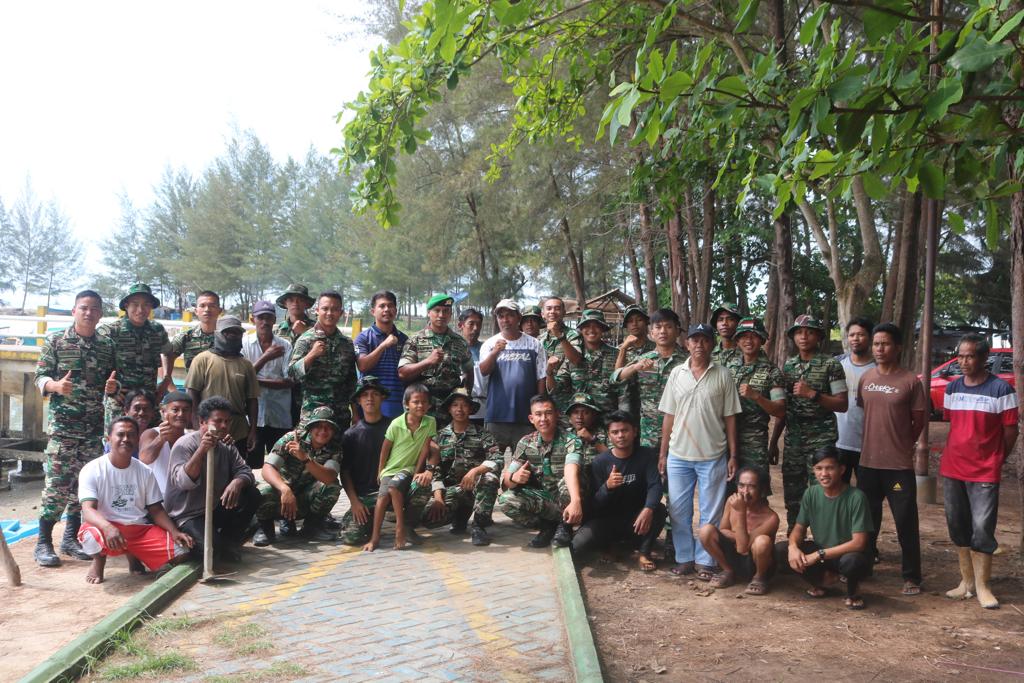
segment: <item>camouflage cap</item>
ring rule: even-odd
[[[119,301],[119,308],[126,311],[126,304],[131,297],[137,295],[143,295],[148,299],[152,307],[156,308],[160,306],[160,300],[153,295],[151,287],[147,284],[143,283],[133,283],[130,287],[127,294]]]
[[[334,414],[331,408],[324,406],[320,406],[311,411],[303,424],[303,429],[308,432],[312,425],[319,423],[326,423],[333,427],[336,432],[340,429],[334,419]]]
[[[305,285],[299,284],[290,284],[282,295],[277,298],[275,302],[279,308],[286,308],[286,300],[292,296],[298,296],[305,300],[307,309],[315,303],[315,299],[309,295],[308,289]]]
[[[378,391],[386,398],[390,392],[380,381],[376,376],[370,375],[363,375],[357,384],[351,400],[355,401],[363,392],[372,389]]]
[[[716,324],[718,317],[721,312],[726,312],[734,316],[738,319],[744,318],[737,304],[730,302],[722,302],[712,311],[710,322],[713,326]]]
[[[576,406],[582,406],[590,408],[600,414],[600,410],[596,405],[594,400],[590,394],[585,392],[576,392],[571,398],[567,412],[571,412]]]
[[[445,293],[434,293],[428,300],[426,306],[428,311],[445,302],[449,302],[450,304],[454,304],[454,299],[452,296]]]
[[[461,398],[469,402],[471,409],[471,414],[475,413],[480,410],[481,404],[473,399],[465,388],[455,388],[444,400],[440,406],[441,411],[446,412],[455,400]]]
[[[623,316],[623,322],[625,323],[631,315],[639,315],[649,322],[650,318],[647,312],[639,306],[634,304],[626,307]]]
[[[523,308],[522,317],[523,320],[530,317],[537,318],[543,322],[543,318],[542,309],[536,305],[531,305]]]
[[[740,320],[735,331],[734,338],[738,338],[741,334],[748,333],[753,333],[759,336],[764,340],[768,340],[768,335],[764,324],[760,318],[752,317],[745,317]]]
[[[593,309],[587,309],[582,312],[580,320],[577,326],[578,328],[582,328],[585,324],[593,322],[598,324],[605,330],[611,329],[606,321],[604,315],[601,311]]]
[[[824,336],[825,330],[823,323],[818,319],[808,314],[804,314],[797,317],[791,327],[787,331],[787,336],[792,338],[796,330],[802,328],[807,328],[816,330]]]

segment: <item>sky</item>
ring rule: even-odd
[[[85,248],[85,272],[98,271],[99,241],[117,225],[121,211],[119,196],[125,193],[138,208],[147,206],[166,167],[187,168],[197,176],[220,154],[234,131],[252,130],[278,159],[303,156],[311,146],[323,153],[341,144],[341,132],[334,116],[367,84],[368,53],[380,40],[363,35],[349,17],[359,12],[362,0],[214,1],[179,0],[173,3],[107,1],[96,3],[39,0],[0,3],[0,70],[0,198],[8,209],[22,192],[28,177],[39,200],[57,200]],[[21,301],[6,291],[0,298]]]

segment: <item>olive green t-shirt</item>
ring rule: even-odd
[[[823,548],[829,548],[851,541],[853,533],[873,531],[866,494],[859,489],[849,486],[836,497],[831,498],[826,495],[823,487],[819,485],[812,485],[804,493],[796,523],[810,528],[815,542]]]
[[[232,412],[230,435],[236,442],[244,442],[248,435],[250,426],[247,417],[249,399],[258,399],[260,391],[255,370],[251,362],[242,356],[232,357],[222,357],[207,350],[197,355],[190,366],[185,383],[187,389],[199,392],[202,400],[215,396],[221,396],[231,402]]]

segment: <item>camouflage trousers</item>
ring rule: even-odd
[[[296,497],[297,519],[321,519],[331,511],[340,496],[341,489],[339,485],[316,481],[306,486],[292,491]],[[259,487],[259,492],[262,500],[256,512],[256,519],[263,521],[281,518],[280,507],[280,492],[269,484],[263,482]]]
[[[570,497],[564,478],[558,482],[557,492],[533,487],[519,487],[504,491],[498,498],[497,503],[503,513],[518,525],[538,530],[545,523],[553,523],[561,520],[563,511],[570,501]]]
[[[750,438],[740,432],[739,467],[756,467],[762,469],[768,477],[768,484],[767,495],[771,495],[771,475],[767,444],[767,434],[763,440]],[[738,478],[734,478],[730,484],[731,492],[735,491]]]
[[[835,430],[821,429],[817,423],[802,423],[798,421],[787,424],[782,460],[783,488],[788,528],[792,528],[796,521],[803,495],[809,486],[817,483],[813,473],[812,457],[819,448],[835,443],[837,438]]]
[[[341,520],[342,528],[340,532],[340,539],[343,544],[355,546],[360,546],[369,541],[372,531],[374,509],[377,501],[377,493],[371,493],[358,498],[367,509],[368,515],[366,522],[358,523],[350,509],[345,512]]]
[[[40,510],[40,518],[50,521],[58,521],[66,507],[68,515],[81,514],[81,507],[78,497],[78,476],[84,465],[102,454],[102,441],[98,438],[75,439],[52,437],[46,446],[45,479]]]
[[[422,507],[412,507],[420,513],[419,518],[427,528],[436,528],[450,524],[460,511],[465,512],[469,511],[476,515],[490,516],[496,503],[500,481],[497,475],[487,472],[478,477],[472,490],[464,489],[458,485],[447,487],[444,492],[444,513],[440,518],[430,519],[429,515],[432,502],[432,494],[425,496],[417,490],[410,497],[410,506],[415,506],[422,503]]]

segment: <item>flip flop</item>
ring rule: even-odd
[[[701,567],[696,570],[696,575],[697,579],[701,581],[709,582],[715,577],[715,573],[712,569],[705,567]]]
[[[826,589],[819,587],[813,587],[806,590],[804,594],[807,597],[813,599],[819,599],[825,597],[827,593]]]
[[[759,596],[767,594],[767,586],[765,582],[758,580],[752,580],[748,585],[744,592],[749,595]]]
[[[685,576],[693,574],[695,570],[693,561],[676,564],[676,565],[669,569],[670,573],[676,576]]]
[[[848,610],[856,611],[865,610],[865,605],[864,600],[859,596],[852,596],[846,598],[844,602]]]
[[[903,588],[901,592],[903,596],[915,596],[920,595],[922,591],[921,586],[908,581],[909,582],[905,582]]]
[[[641,555],[638,559],[638,563],[639,569],[643,572],[651,572],[655,570],[657,566],[651,559],[645,556]]]
[[[709,585],[715,588],[726,588],[732,586],[735,581],[734,573],[730,571],[723,571],[714,575],[710,580]]]

